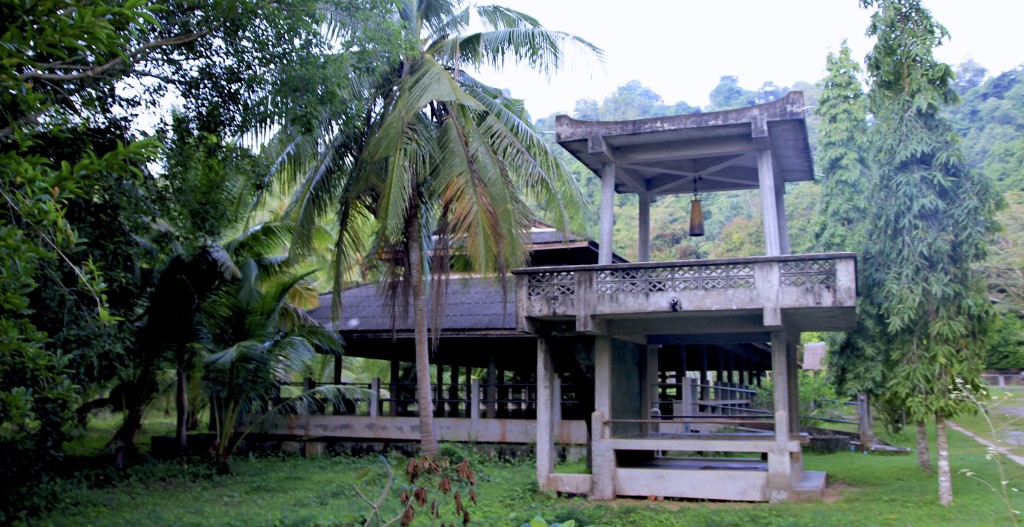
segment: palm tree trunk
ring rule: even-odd
[[[925,424],[924,420],[918,420],[916,424],[917,428],[917,445],[918,461],[920,469],[926,471],[930,471],[932,468],[930,459],[930,455]]]
[[[409,266],[413,301],[416,380],[417,403],[421,433],[421,450],[428,455],[435,455],[440,452],[434,433],[432,395],[430,376],[430,365],[428,349],[427,319],[425,305],[425,287],[423,275],[420,224],[417,207],[413,207],[410,213],[409,230]]]
[[[177,374],[176,415],[176,439],[179,455],[184,456],[186,452],[187,448],[188,403],[187,385],[188,380],[184,369],[179,367]]]
[[[940,504],[947,506],[951,504],[953,500],[953,492],[949,456],[948,441],[945,416],[936,413],[936,426],[938,465],[938,478],[939,498]]]

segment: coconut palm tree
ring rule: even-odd
[[[410,300],[415,327],[416,387],[424,453],[437,453],[432,419],[427,302],[433,302],[433,337],[437,337],[447,276],[452,270],[494,273],[503,282],[510,270],[526,263],[525,237],[535,216],[531,204],[545,212],[544,220],[562,228],[581,227],[586,204],[572,177],[529,122],[522,101],[508,97],[500,89],[486,85],[467,71],[485,66],[499,68],[511,62],[523,63],[548,75],[564,63],[563,47],[571,46],[600,57],[600,49],[578,37],[545,29],[529,15],[499,6],[464,6],[461,0],[401,0],[396,14],[406,45],[361,80],[347,79],[349,100],[363,110],[363,119],[323,125],[320,135],[292,135],[286,126],[268,149],[278,156],[277,171],[299,181],[289,211],[298,224],[292,250],[301,250],[309,244],[314,227],[330,215],[339,225],[334,251],[335,308],[344,284],[343,275],[366,250],[362,235],[369,223],[374,242],[371,253],[395,315],[407,314]]]

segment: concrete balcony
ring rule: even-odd
[[[771,331],[785,325],[801,331],[831,331],[852,329],[855,323],[856,287],[856,257],[851,252],[798,255],[664,262],[516,269],[516,316],[519,329],[529,331],[533,324],[575,320],[575,331],[593,334],[609,334],[609,324],[616,325],[614,333],[642,335]]]

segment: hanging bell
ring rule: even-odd
[[[704,236],[704,222],[702,212],[701,200],[699,195],[695,193],[691,202],[690,220],[689,231],[689,236],[694,237],[699,237]]]

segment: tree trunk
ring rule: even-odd
[[[940,504],[947,506],[951,504],[953,500],[953,492],[949,456],[948,441],[945,416],[936,413],[936,429],[938,464],[938,482],[939,498]]]
[[[417,405],[421,430],[421,450],[428,455],[435,455],[439,453],[439,448],[434,434],[432,397],[426,311],[425,306],[425,286],[424,282],[420,226],[417,207],[413,207],[410,212],[409,233],[408,239],[409,247],[409,266],[411,281],[415,330],[415,358]]]
[[[189,411],[188,410],[188,395],[187,391],[188,379],[183,367],[179,367],[177,371],[176,415],[176,439],[179,456],[184,456],[187,450],[187,431]]]
[[[917,447],[919,468],[925,471],[930,471],[932,467],[930,459],[930,454],[926,430],[925,423],[923,420],[918,420],[916,424],[917,428]]]
[[[135,403],[126,408],[124,412],[125,416],[121,426],[115,434],[111,442],[114,452],[114,465],[118,468],[123,468],[138,457],[138,449],[135,443],[135,437],[142,426],[145,404],[141,404]]]

